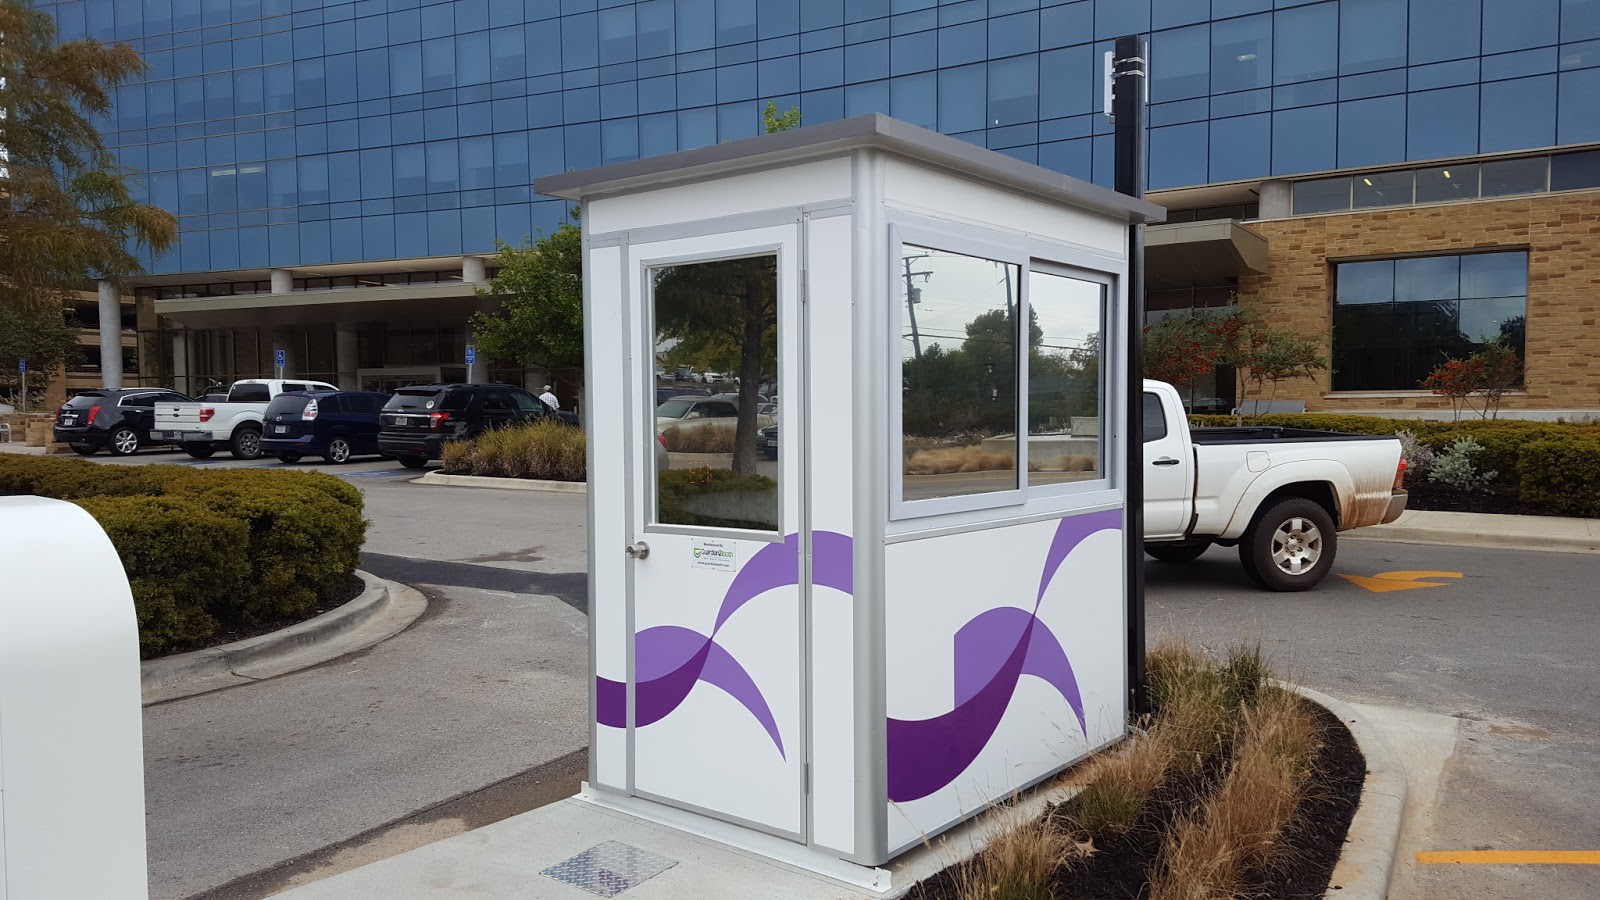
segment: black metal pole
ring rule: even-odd
[[[1126,434],[1126,555],[1128,683],[1131,709],[1139,716],[1149,712],[1145,662],[1146,646],[1144,550],[1143,371],[1142,334],[1144,321],[1143,224],[1129,225],[1126,320],[1127,358],[1125,393]],[[1115,190],[1138,199],[1144,196],[1144,106],[1148,73],[1145,41],[1136,35],[1116,39],[1112,62]]]

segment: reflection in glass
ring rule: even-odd
[[[766,255],[663,267],[652,270],[656,360],[654,384],[658,405],[646,452],[656,463],[656,522],[671,524],[776,531],[779,527],[776,410],[765,405],[777,397],[777,256]],[[684,388],[695,392],[671,396]]]
[[[1018,485],[1016,428],[1018,420],[1017,369],[1019,266],[940,250],[905,245],[901,261],[902,353],[903,497],[906,501],[1016,489]],[[1030,323],[1030,343],[1038,344],[1044,335],[1038,324]]]
[[[1493,161],[1482,164],[1482,196],[1487,197],[1539,192],[1546,191],[1549,159],[1543,156],[1531,158]]]
[[[1091,480],[1101,477],[1102,429],[1101,337],[1104,332],[1104,286],[1096,283],[1038,271],[1029,273],[1029,319],[1038,326],[1039,339],[1029,347],[1028,386],[1028,484],[1036,486]]]
[[[1332,178],[1298,182],[1293,187],[1293,214],[1299,215],[1334,211],[1349,210],[1351,202],[1351,180],[1347,175]]]

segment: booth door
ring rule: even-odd
[[[631,513],[631,544],[625,548],[631,570],[632,788],[635,794],[802,841],[805,836],[804,603],[802,586],[801,467],[798,455],[802,383],[799,353],[799,290],[795,226],[779,227],[730,235],[631,246],[637,290],[639,406],[633,437],[634,484],[642,486]]]

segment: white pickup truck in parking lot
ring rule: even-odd
[[[1210,545],[1237,546],[1245,572],[1261,586],[1278,591],[1305,591],[1320,582],[1333,566],[1339,531],[1395,521],[1406,506],[1407,493],[1401,488],[1406,465],[1399,440],[1391,436],[1368,436],[1275,427],[1190,428],[1177,391],[1166,383],[1146,380],[1144,398],[1145,553],[1158,560],[1177,564],[1197,559]]]
[[[253,459],[260,456],[263,415],[270,401],[283,392],[338,390],[335,386],[323,382],[288,379],[244,379],[230,385],[226,402],[208,401],[158,404],[151,433],[153,439],[177,444],[193,458],[208,458],[221,448],[228,448],[236,459]]]

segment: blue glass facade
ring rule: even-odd
[[[51,3],[63,36],[130,41],[152,66],[147,78],[122,88],[103,130],[124,164],[143,172],[146,198],[180,215],[181,245],[153,266],[153,272],[200,272],[485,252],[561,220],[564,205],[531,195],[530,180],[542,175],[715,143],[756,134],[765,102],[799,106],[807,124],[878,110],[1102,185],[1111,182],[1111,126],[1101,113],[1100,57],[1120,33],[1144,32],[1151,38],[1149,185],[1157,189],[1600,140],[1600,0],[960,0],[358,0],[89,0]]]

